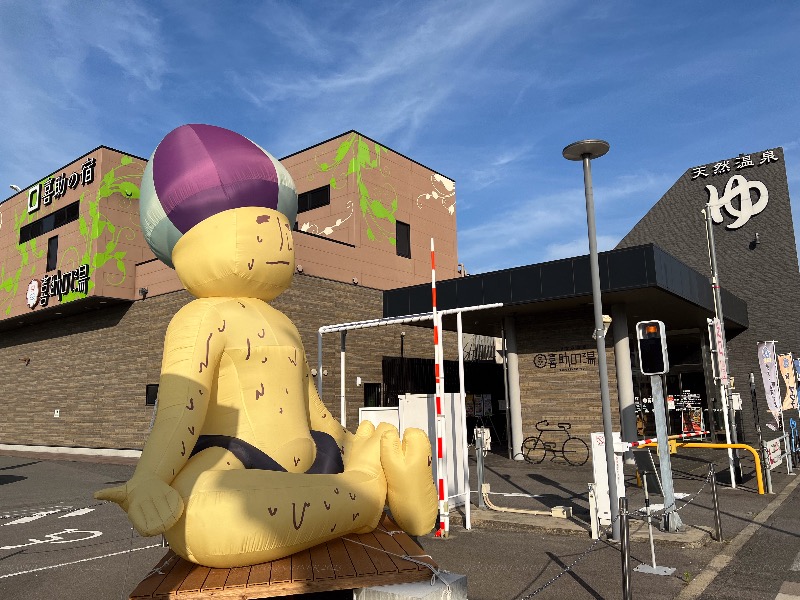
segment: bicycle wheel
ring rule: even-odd
[[[542,462],[546,455],[546,450],[544,444],[540,441],[538,437],[530,437],[523,440],[522,451],[523,455],[526,461],[531,463],[538,464]]]
[[[582,439],[575,437],[569,437],[564,443],[562,447],[562,452],[565,459],[570,465],[577,466],[581,466],[587,462],[589,454],[588,446]]]

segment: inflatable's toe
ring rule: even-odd
[[[402,444],[396,430],[388,430],[383,433],[381,441],[381,460],[387,481],[387,495],[390,510],[395,521],[403,530],[412,535],[422,535],[430,532],[434,526],[438,510],[436,490],[433,482],[431,463],[431,444],[426,434],[419,429],[409,428],[404,433]]]

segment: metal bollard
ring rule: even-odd
[[[719,542],[723,541],[722,532],[721,519],[719,505],[715,467],[713,463],[710,463],[709,467],[710,471],[710,476],[712,501],[714,516],[714,522],[715,534],[714,539]]]
[[[620,526],[621,548],[622,571],[623,593],[623,600],[632,600],[631,589],[630,560],[630,542],[629,527],[627,498],[621,497],[619,500],[619,512]]]

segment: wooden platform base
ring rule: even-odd
[[[349,535],[275,561],[244,567],[225,569],[208,568],[188,562],[169,551],[130,595],[131,600],[162,598],[191,600],[198,599],[234,599],[243,600],[283,596],[430,580],[430,569],[400,557],[407,555],[436,567],[436,563],[405,533],[390,535],[384,531],[395,531],[399,529],[385,514],[379,526],[373,533],[361,535]]]

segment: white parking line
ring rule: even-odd
[[[157,547],[161,547],[161,544],[156,544],[132,549],[99,556],[82,559],[49,566],[43,567],[2,575],[0,575],[0,579],[16,576],[29,573],[42,571],[69,565],[81,563],[114,556]]]
[[[39,519],[54,513],[60,512],[60,510],[50,510],[48,511],[38,512],[32,515],[20,518],[10,522],[4,524],[4,526],[21,524],[31,522]]]
[[[81,508],[83,509],[76,510],[72,512],[59,516],[58,518],[62,518],[78,516],[90,513],[95,510],[92,508]]]
[[[68,510],[73,507],[70,505],[55,505],[44,507],[23,509],[15,511],[6,512],[0,514],[0,520],[9,519],[27,516],[46,511],[57,512]]]
[[[791,571],[795,571],[796,572],[800,571],[800,553],[799,551],[795,558],[793,563],[790,568]]]

